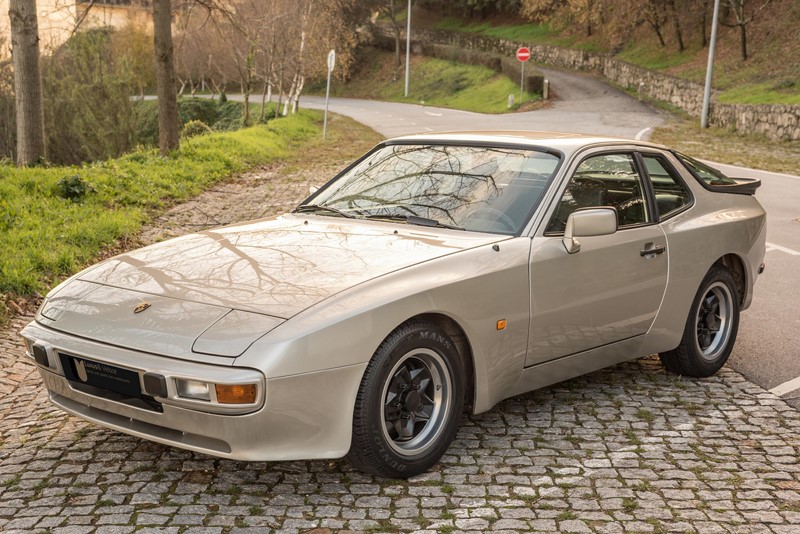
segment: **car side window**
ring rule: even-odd
[[[572,177],[547,228],[545,233],[563,233],[570,214],[578,209],[592,207],[612,207],[616,209],[618,217],[618,227],[622,229],[651,222],[641,176],[637,169],[633,154],[603,154],[588,158],[581,163]]]
[[[676,177],[675,172],[671,166],[660,156],[649,154],[641,154],[654,192],[659,219],[662,220],[681,210],[691,202],[691,196],[682,181]]]

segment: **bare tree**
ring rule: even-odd
[[[378,6],[379,13],[388,18],[392,26],[395,43],[395,60],[397,67],[400,67],[402,63],[401,56],[401,43],[400,45],[402,26],[400,21],[398,18],[398,6],[395,4],[400,0],[382,0]]]
[[[42,87],[39,59],[40,55],[36,4],[35,0],[10,0],[9,11],[11,26],[12,60],[13,58],[17,136],[17,165],[28,165],[46,157]]]
[[[763,10],[771,3],[771,0],[760,0],[757,2],[746,0],[724,0],[729,9],[729,13],[734,17],[732,22],[720,20],[720,23],[729,27],[738,27],[740,34],[740,47],[741,57],[744,62],[748,59],[747,36],[747,25]],[[748,7],[756,3],[755,7],[749,9],[750,13],[748,17]]]
[[[676,6],[676,0],[666,0],[667,6],[669,10],[677,45],[678,51],[682,53],[685,49],[682,28],[681,28],[679,12]]]
[[[664,14],[660,0],[646,0],[643,12],[643,17],[645,21],[654,31],[659,41],[660,46],[665,47],[666,43],[662,31],[663,26],[666,22],[666,18]]]
[[[173,55],[172,29],[171,18],[171,0],[153,0],[154,45],[155,49],[157,94],[158,99],[159,147],[163,155],[179,148],[180,123],[178,113]]]

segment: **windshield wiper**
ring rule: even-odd
[[[444,223],[436,219],[429,218],[413,215],[409,215],[406,220],[410,224],[432,227],[444,228],[456,230],[465,230],[465,228],[457,226]]]
[[[332,214],[347,218],[354,218],[354,215],[345,212],[336,208],[317,204],[308,204],[299,206],[292,211],[292,213],[318,213],[320,212]]]
[[[435,219],[417,216],[415,215],[406,215],[388,214],[384,215],[374,214],[365,217],[365,218],[379,220],[400,221],[415,225],[430,227],[444,228],[458,230],[465,230],[465,228],[447,224]]]

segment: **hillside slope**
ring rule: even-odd
[[[619,59],[648,68],[665,72],[700,83],[704,82],[709,48],[701,45],[702,35],[698,13],[700,2],[689,2],[689,11],[680,15],[685,48],[683,52],[677,51],[677,42],[671,27],[661,29],[666,46],[661,46],[651,26],[643,22],[636,24],[627,19],[628,14],[620,10],[600,13],[592,35],[587,37],[585,27],[572,21],[566,13],[553,15],[547,23],[533,23],[519,16],[503,16],[481,21],[443,16],[437,11],[413,10],[412,19],[419,26],[483,34],[535,44],[549,44],[598,52],[607,52]],[[800,3],[796,0],[774,0],[760,12],[747,12],[754,17],[747,27],[748,60],[742,60],[739,28],[719,25],[713,85],[720,93],[716,96],[720,102],[739,103],[771,103],[800,104],[800,31]],[[708,10],[705,33],[710,35],[711,17]],[[730,21],[732,16],[728,13],[722,20]]]

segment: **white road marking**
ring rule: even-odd
[[[653,128],[647,127],[638,132],[635,137],[635,140],[642,140],[642,139],[646,133],[652,130],[652,129]]]
[[[766,241],[766,252],[772,251],[774,250],[783,252],[790,255],[796,256],[800,256],[800,252],[775,244]]]
[[[433,132],[434,130],[434,129],[427,127],[424,128],[424,129],[429,132]]]
[[[415,126],[418,124],[414,122],[409,123],[414,126]]]
[[[772,393],[778,396],[783,396],[800,388],[800,376],[777,386],[769,390]]]
[[[436,113],[428,111],[425,111],[425,115],[426,114],[430,116],[439,117],[443,116],[443,114],[441,113]]]

